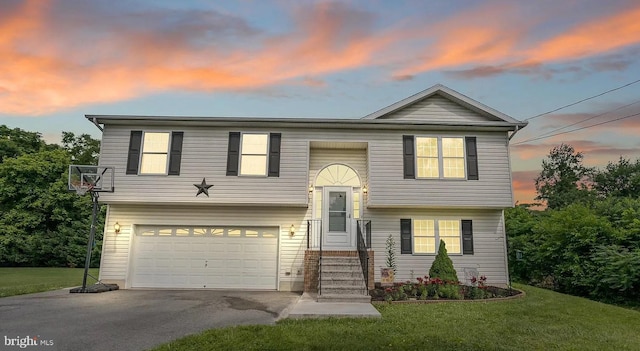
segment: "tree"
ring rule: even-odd
[[[41,135],[38,133],[25,131],[19,128],[10,129],[5,125],[0,125],[0,163],[2,163],[5,159],[19,156],[23,154],[35,152],[39,150],[45,146],[45,142],[41,139]]]
[[[594,188],[600,197],[604,198],[612,196],[615,197],[627,197],[640,198],[640,159],[637,159],[634,164],[630,160],[620,157],[617,163],[609,162],[604,170],[596,172],[594,179]]]
[[[97,165],[100,149],[100,141],[91,137],[89,134],[82,134],[78,136],[71,132],[62,132],[62,147],[71,155],[71,163],[85,165]]]
[[[546,285],[551,285],[559,291],[580,296],[589,296],[592,289],[594,266],[591,256],[598,245],[608,245],[618,240],[619,233],[606,218],[597,213],[591,206],[581,203],[577,203],[558,210],[547,210],[545,216],[540,218],[534,227],[532,237],[535,250],[528,260],[532,261],[536,267],[535,273],[537,280],[541,282],[547,280]]]
[[[436,257],[429,271],[429,277],[432,279],[438,278],[446,282],[452,281],[457,283],[458,279],[457,273],[455,270],[452,262],[447,253],[446,244],[441,240],[439,245],[439,249]]]
[[[534,256],[538,248],[534,241],[534,234],[533,230],[535,225],[540,219],[542,212],[530,210],[528,204],[523,204],[505,210],[505,227],[508,238],[508,254],[510,275],[513,280],[524,282],[529,282],[533,279],[536,268],[530,258]],[[518,260],[518,252],[522,253],[522,258]]]
[[[91,199],[87,196],[81,197],[67,190],[67,171],[71,156],[64,150],[60,148],[52,150],[44,150],[6,159],[0,165],[0,266],[83,266],[91,219]],[[101,233],[99,227],[97,233]]]
[[[547,158],[542,161],[542,170],[539,176],[535,180],[535,186],[538,196],[534,199],[545,201],[548,208],[553,209],[561,208],[575,202],[587,199],[589,196],[589,191],[586,185],[587,179],[592,172],[592,169],[587,167],[582,164],[583,154],[575,151],[572,146],[566,144],[562,144],[553,148]]]

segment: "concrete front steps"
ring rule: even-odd
[[[321,270],[321,293],[317,297],[317,302],[341,302],[370,303],[371,299],[366,288],[361,265],[358,257],[343,257],[323,256]]]

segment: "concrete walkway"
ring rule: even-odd
[[[315,295],[304,293],[290,310],[286,318],[298,319],[303,318],[323,318],[334,317],[357,318],[381,318],[381,314],[369,303],[337,302],[317,302]]]

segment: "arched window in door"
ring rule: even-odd
[[[314,209],[313,218],[322,218],[322,202],[323,186],[347,186],[352,188],[353,193],[352,197],[353,205],[353,218],[357,219],[361,217],[361,181],[357,172],[352,168],[343,164],[331,164],[320,170],[316,176],[313,186],[314,190]]]

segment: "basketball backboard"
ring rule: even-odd
[[[88,191],[99,192],[114,192],[114,168],[107,166],[79,165],[69,165],[68,190],[77,192],[80,196]]]

